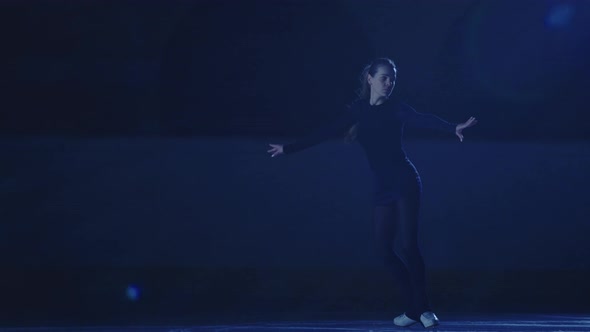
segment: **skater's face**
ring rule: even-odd
[[[388,98],[392,92],[395,85],[396,75],[396,69],[389,66],[380,66],[375,74],[376,75],[368,75],[368,82],[370,86],[371,91],[371,95],[378,97],[384,97]]]

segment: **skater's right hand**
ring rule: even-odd
[[[283,154],[283,145],[277,144],[269,144],[271,147],[271,149],[266,152],[268,152],[272,155],[270,156],[273,157]]]

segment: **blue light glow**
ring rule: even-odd
[[[139,299],[140,293],[139,288],[133,285],[129,285],[126,290],[126,295],[128,299],[132,301],[136,301]]]
[[[575,10],[573,6],[569,4],[562,4],[554,6],[550,9],[549,13],[546,18],[546,24],[551,27],[563,27],[569,24],[572,19]]]

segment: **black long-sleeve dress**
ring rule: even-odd
[[[416,189],[416,184],[421,190],[421,184],[419,176],[414,166],[407,157],[403,148],[402,140],[404,125],[436,129],[451,133],[455,132],[456,124],[447,122],[434,115],[418,113],[410,106],[395,99],[390,99],[380,105],[370,105],[369,99],[359,99],[350,105],[350,107],[331,123],[292,143],[284,145],[283,150],[284,154],[292,154],[317,144],[335,135],[346,133],[353,125],[357,124],[357,132],[356,137],[364,151],[373,174],[374,184],[374,203],[378,205],[390,203],[398,199],[410,190]]]

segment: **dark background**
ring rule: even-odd
[[[395,94],[421,112],[433,113],[456,123],[475,115],[480,124],[465,131],[466,141],[435,132],[408,129],[406,149],[425,181],[420,235],[436,312],[499,311],[583,312],[588,310],[590,259],[588,198],[590,154],[587,108],[590,61],[590,1],[269,1],[242,1],[5,1],[0,3],[1,81],[0,262],[4,278],[0,291],[1,318],[4,325],[30,323],[206,321],[269,317],[322,317],[344,313],[351,317],[391,317],[400,310],[392,283],[373,251],[369,173],[360,148],[335,139],[296,155],[272,159],[266,154],[267,143],[286,143],[328,122],[355,98],[361,68],[375,57],[391,57],[399,67]]]

